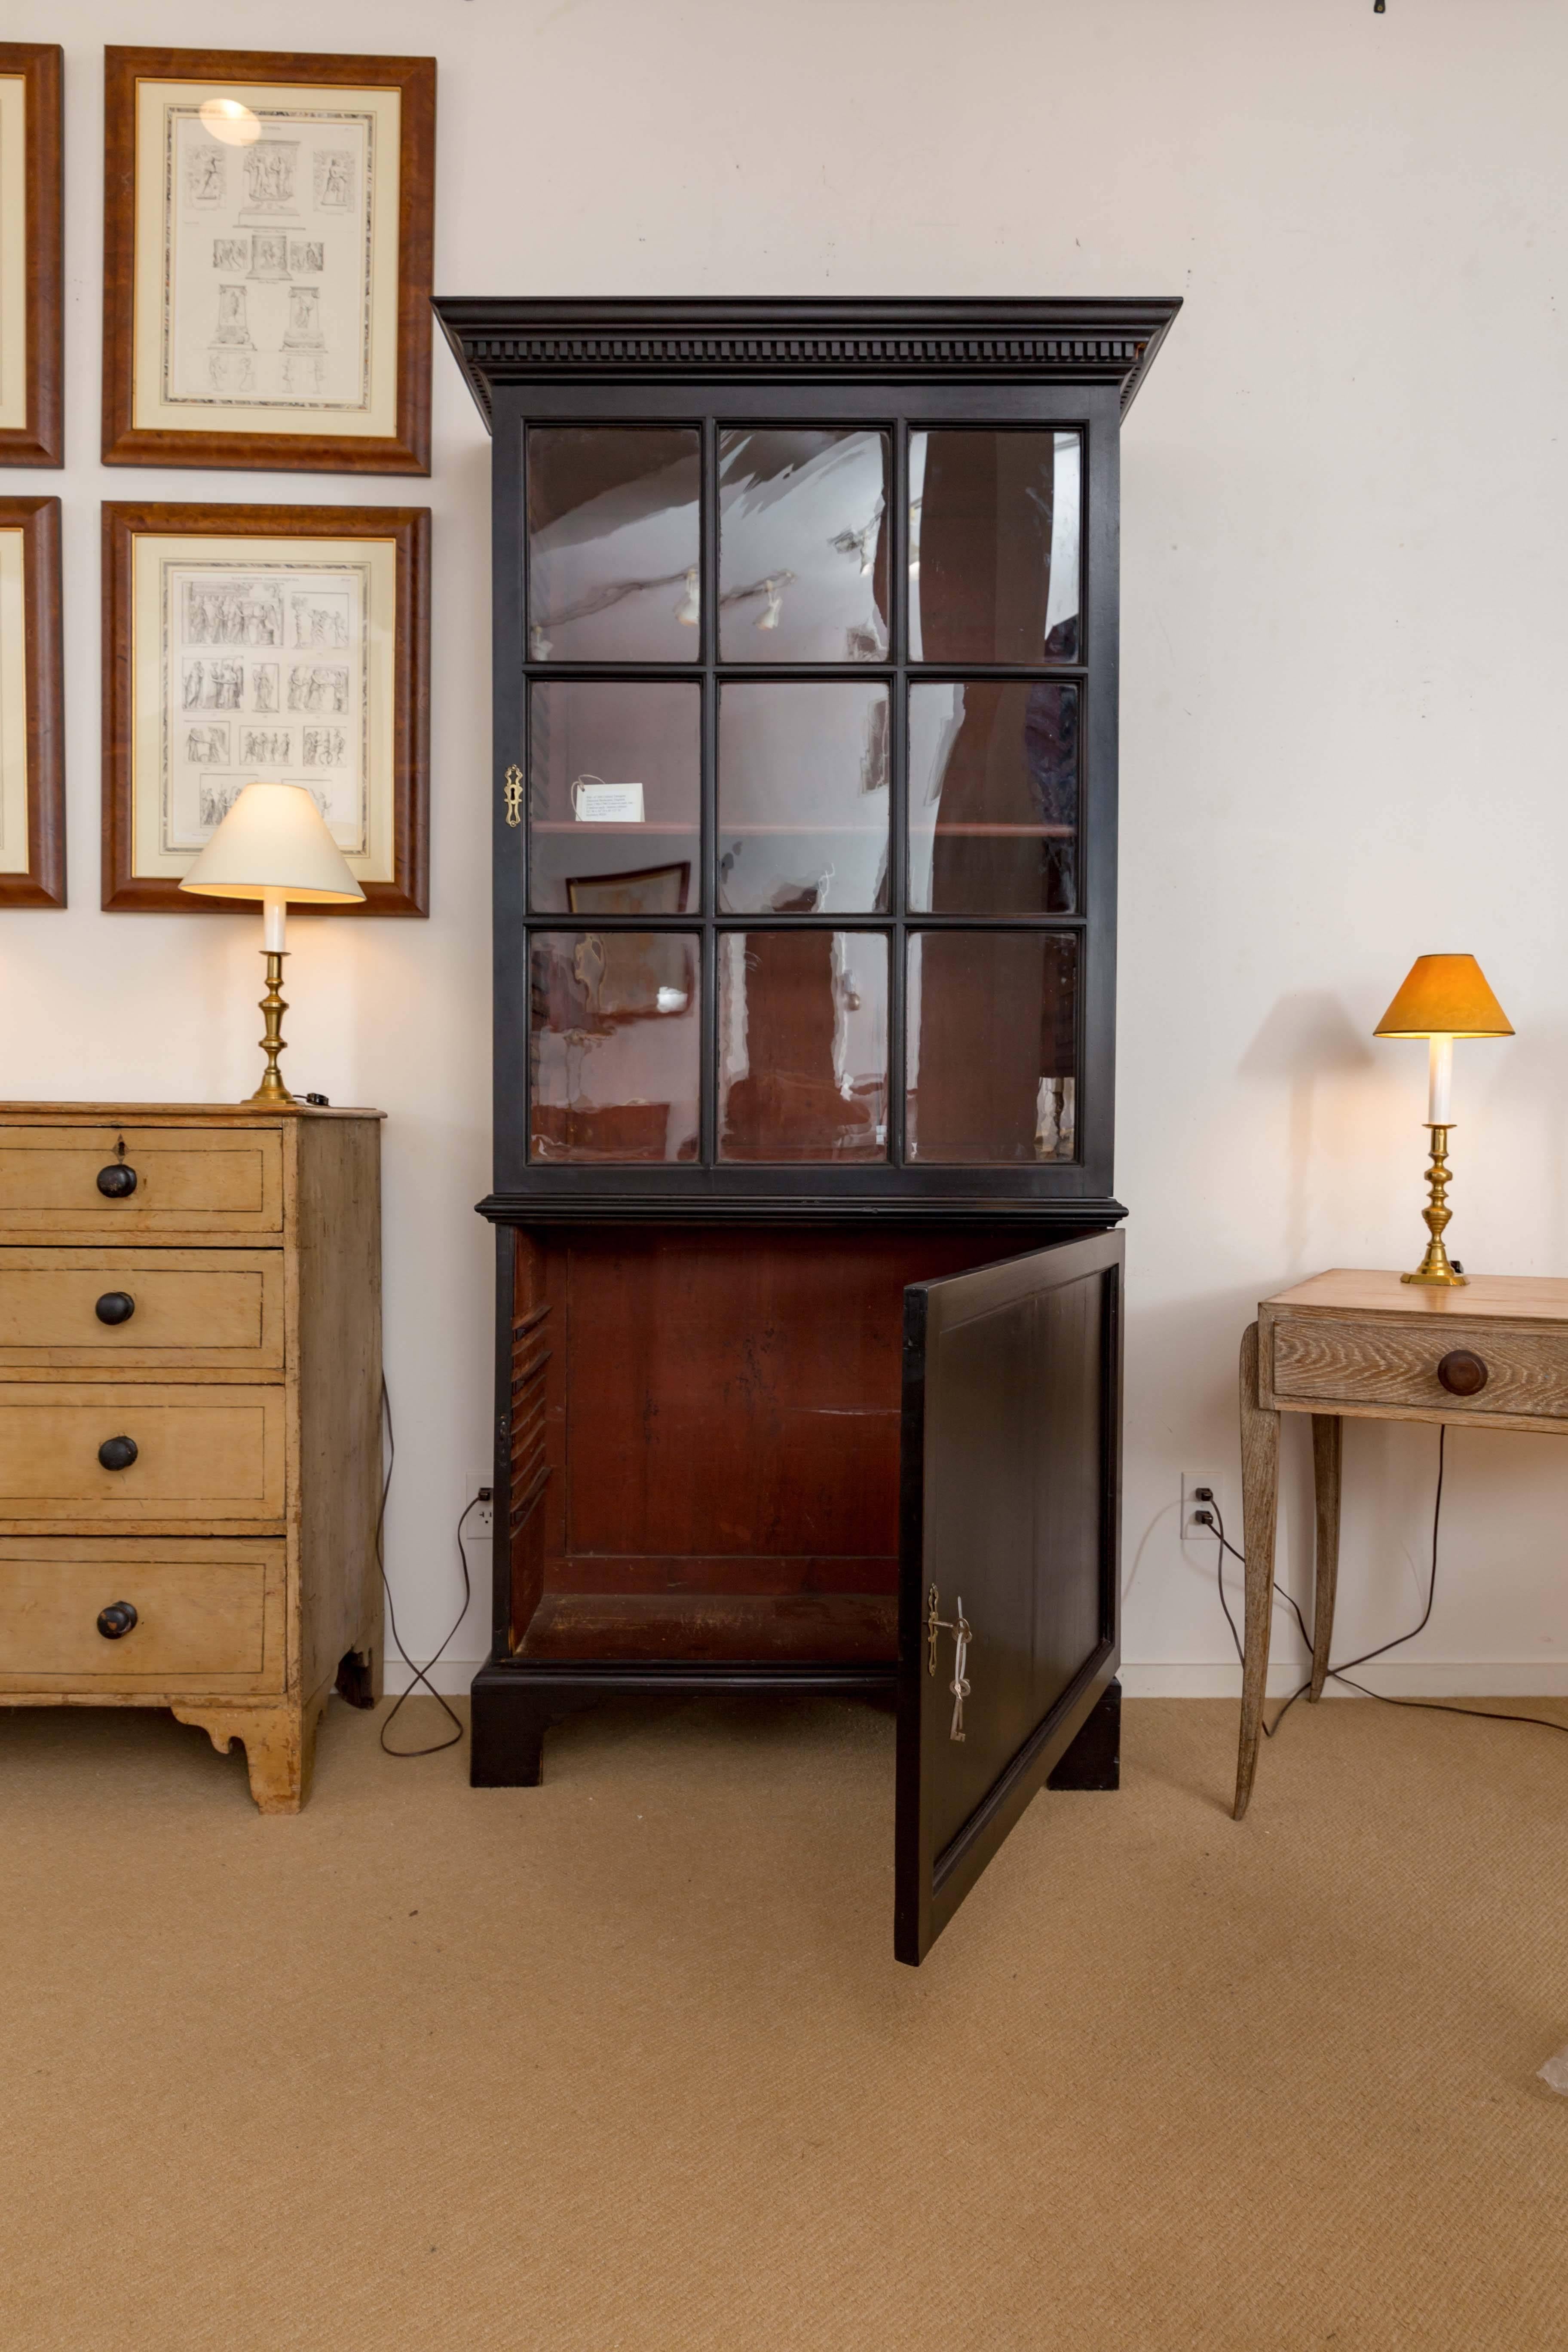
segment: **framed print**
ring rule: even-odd
[[[436,63],[435,59],[109,47],[106,51],[105,311],[102,456],[106,463],[425,474],[428,473]]]
[[[54,498],[0,499],[0,907],[62,907],[66,901],[63,778],[63,703],[60,625],[60,500]]]
[[[107,504],[104,508],[104,777],[102,907],[111,911],[221,911],[222,903],[182,893],[177,885],[247,782],[296,782],[310,790],[365,895],[363,903],[332,911],[351,915],[426,915],[428,869],[428,509]]]
[[[56,45],[0,43],[0,466],[60,466],[63,461],[61,49]]]

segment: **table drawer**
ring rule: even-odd
[[[139,1691],[168,1685],[195,1689],[282,1690],[285,1681],[285,1549],[282,1542],[104,1538],[100,1539],[6,1540],[0,1544],[0,1686]],[[117,1638],[106,1638],[98,1626],[99,1614],[118,1605],[134,1612],[134,1622]]]
[[[0,1248],[0,1368],[19,1369],[280,1371],[283,1362],[283,1252]]]
[[[1268,1358],[1274,1396],[1282,1401],[1415,1409],[1462,1415],[1568,1419],[1568,1332],[1467,1324],[1447,1317],[1415,1325],[1405,1321],[1358,1321],[1317,1317],[1280,1317],[1271,1324]],[[1478,1358],[1486,1370],[1485,1384],[1471,1394],[1457,1393],[1439,1378],[1439,1365],[1453,1352]]]
[[[281,1387],[12,1383],[0,1388],[0,1523],[182,1521],[251,1522],[280,1520],[284,1512],[285,1390]],[[100,1461],[100,1447],[128,1438],[135,1453],[121,1468]]]
[[[122,1127],[12,1127],[0,1130],[0,1236],[82,1233],[121,1238],[163,1234],[278,1233],[282,1225],[282,1137],[276,1128],[139,1129],[132,1123]],[[135,1187],[111,1197],[100,1189],[99,1174],[111,1169],[130,1171]]]

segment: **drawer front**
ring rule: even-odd
[[[1418,1408],[1481,1419],[1497,1416],[1568,1419],[1568,1332],[1523,1330],[1507,1327],[1470,1326],[1444,1317],[1417,1324],[1365,1322],[1314,1317],[1280,1318],[1272,1325],[1272,1377],[1274,1392],[1279,1399]],[[1453,1393],[1438,1376],[1443,1358],[1458,1350],[1478,1358],[1486,1368],[1486,1384],[1471,1395]]]
[[[156,1234],[279,1233],[282,1225],[282,1138],[276,1128],[195,1129],[65,1128],[42,1126],[0,1129],[0,1235],[82,1233],[116,1238]],[[100,1190],[98,1176],[111,1167],[133,1172],[135,1188],[112,1198]]]
[[[284,1514],[285,1391],[280,1387],[212,1386],[200,1388],[107,1383],[97,1385],[12,1384],[0,1388],[0,1520],[33,1524],[77,1520],[248,1522],[279,1521]],[[135,1454],[118,1468],[100,1461],[100,1446],[123,1454],[122,1440],[130,1440]]]
[[[42,1369],[280,1371],[283,1362],[283,1252],[0,1248],[0,1369]]]
[[[30,1544],[12,1539],[0,1546],[0,1688],[145,1690],[173,1685],[193,1690],[282,1691],[285,1684],[285,1554],[283,1543],[103,1538],[94,1542],[47,1538]],[[118,1638],[107,1638],[99,1627],[100,1613],[117,1609],[115,1622],[124,1624],[127,1603],[134,1620]]]

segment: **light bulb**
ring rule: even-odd
[[[541,625],[533,625],[530,631],[530,658],[535,661],[544,661],[550,657],[552,648],[552,644]]]
[[[771,577],[763,583],[767,601],[766,607],[755,625],[757,630],[771,630],[778,628],[782,608],[782,590]]]
[[[204,100],[198,110],[198,118],[209,135],[226,144],[247,147],[260,137],[261,124],[253,110],[237,100],[214,97]]]
[[[675,610],[675,616],[679,624],[696,627],[700,622],[700,573],[695,566],[685,572],[685,595]]]

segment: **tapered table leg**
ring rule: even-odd
[[[1329,1664],[1336,1594],[1340,1531],[1343,1423],[1339,1415],[1311,1415],[1315,1500],[1315,1587],[1312,1670],[1309,1696],[1313,1703],[1321,1697]]]
[[[1239,1393],[1243,1490],[1243,1548],[1245,1554],[1245,1664],[1234,1818],[1239,1821],[1245,1813],[1251,1792],[1260,1737],[1270,1641],[1278,1489],[1279,1415],[1258,1404],[1258,1328],[1255,1322],[1245,1333],[1241,1347]]]

